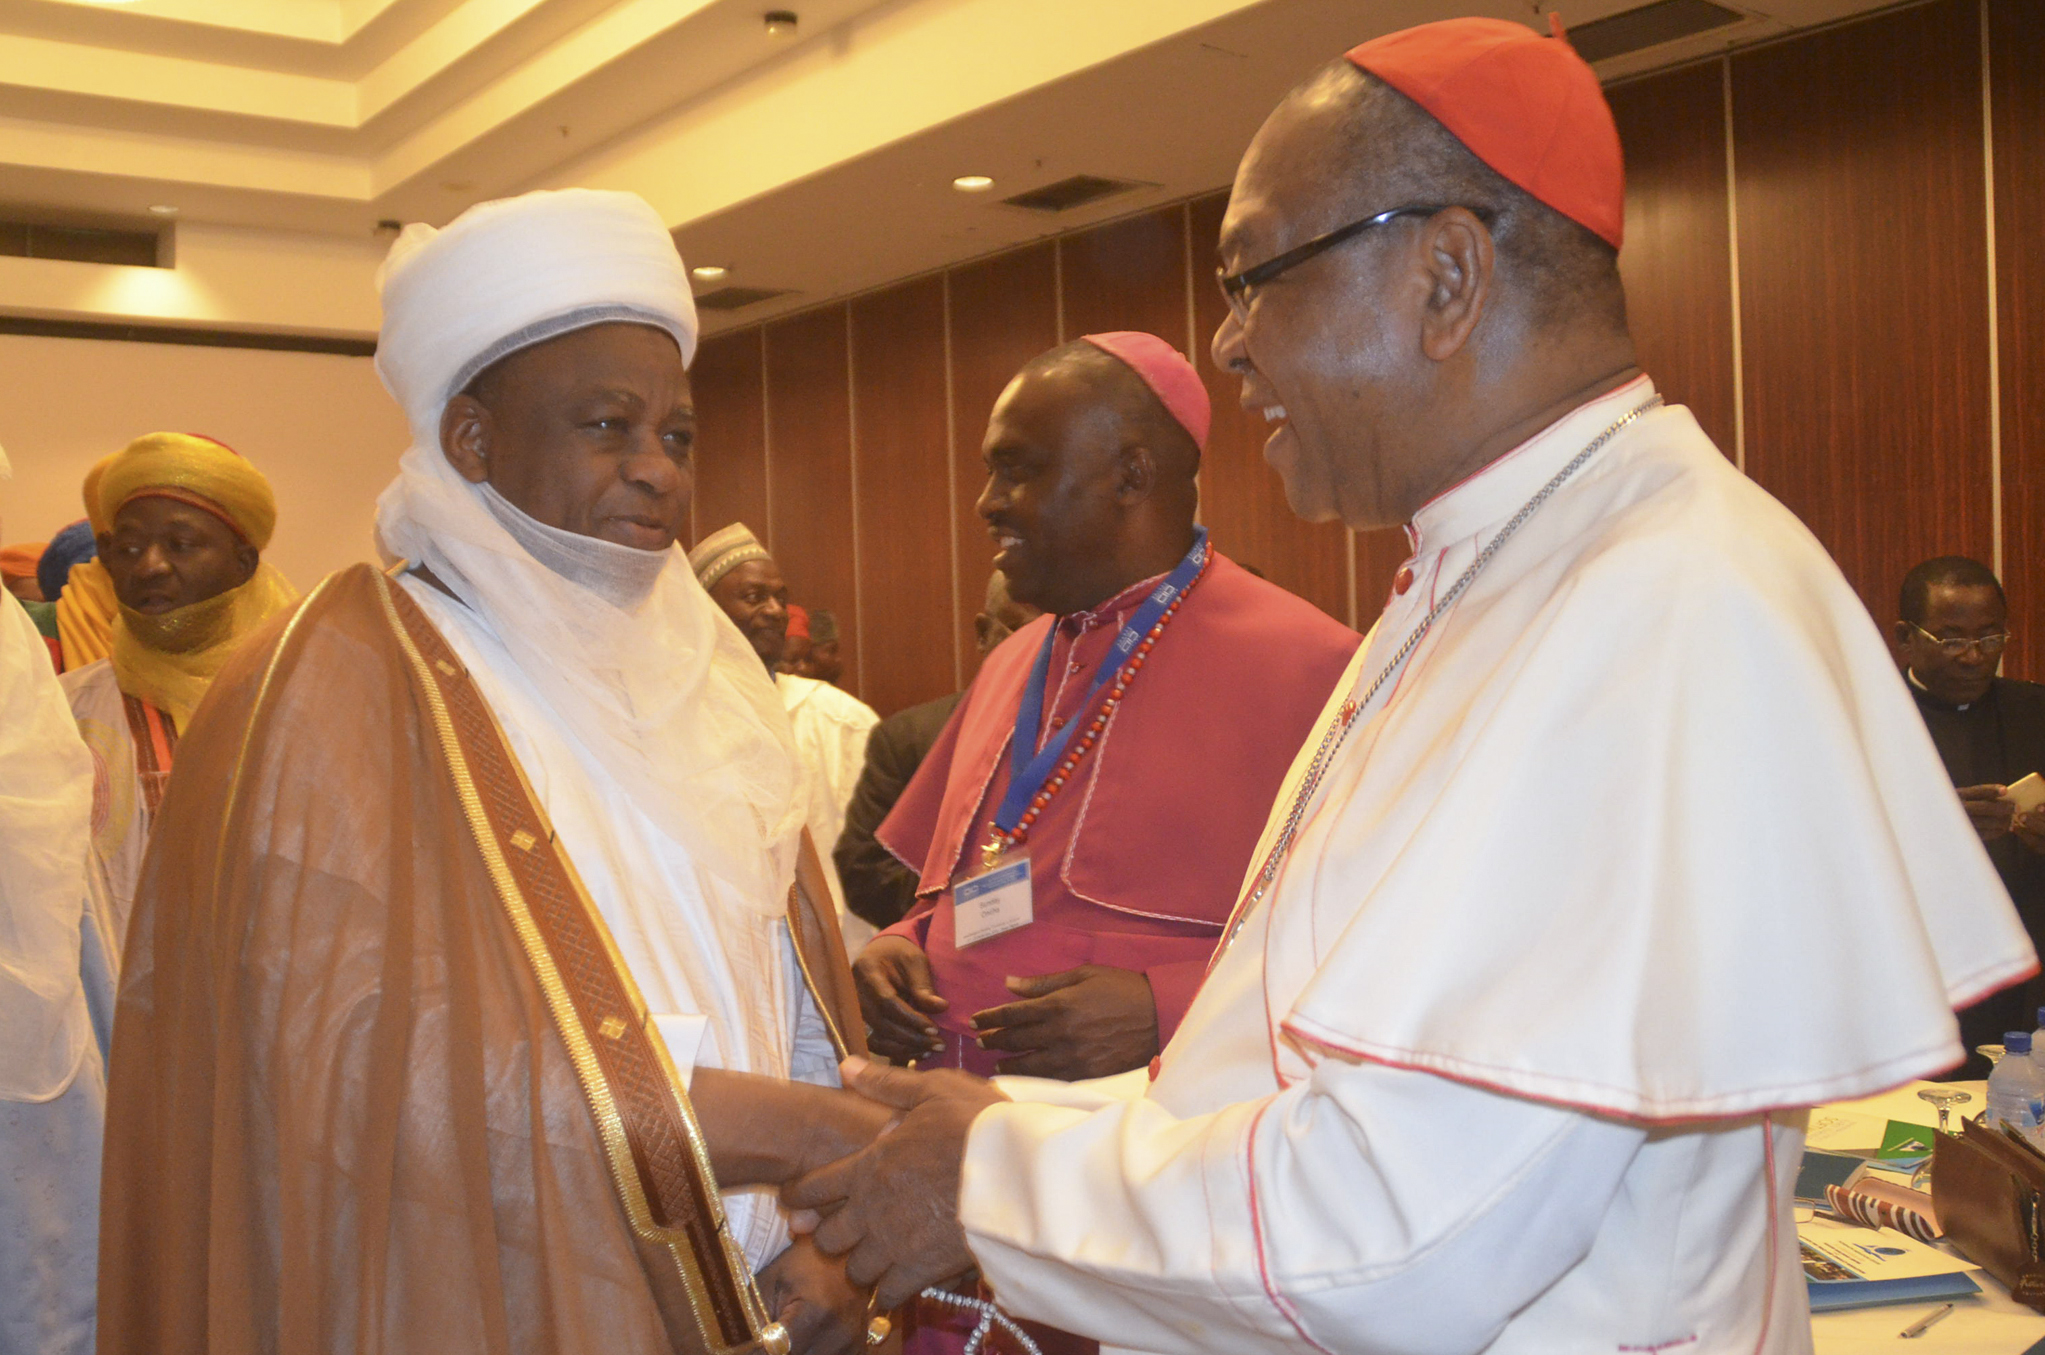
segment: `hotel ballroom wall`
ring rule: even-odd
[[[1625,83],[1610,90],[1629,158],[1629,237],[1621,261],[1644,366],[1738,464],[1798,513],[1833,553],[1878,620],[1889,621],[1901,573],[1927,555],[1962,552],[1999,564],[2012,594],[2014,640],[2005,672],[2040,677],[2045,613],[2045,41],[2032,0],[1940,0]],[[1293,519],[1261,454],[1263,421],[1236,408],[1236,385],[1206,355],[1223,304],[1210,275],[1223,192],[1023,247],[706,342],[695,372],[702,436],[694,527],[701,533],[741,518],[767,536],[800,602],[836,611],[846,632],[847,683],[884,713],[950,691],[975,671],[970,629],[992,548],[970,508],[982,481],[978,447],[991,402],[1020,362],[1063,339],[1112,327],[1152,329],[1193,353],[1218,407],[1203,475],[1203,515],[1221,549],[1360,628],[1370,625],[1406,548],[1399,530],[1358,535]]]

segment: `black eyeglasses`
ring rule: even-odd
[[[1315,238],[1257,265],[1231,275],[1216,269],[1218,281],[1231,307],[1240,319],[1245,313],[1250,289],[1268,282],[1300,264],[1370,229],[1407,216],[1431,217],[1455,204],[1425,205],[1415,204],[1390,209],[1350,223]],[[1495,214],[1487,208],[1465,207],[1488,226]]]

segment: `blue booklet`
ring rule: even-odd
[[[1891,1304],[1960,1299],[1981,1293],[1980,1287],[1967,1272],[1882,1280],[1841,1279],[1823,1280],[1806,1276],[1810,1310],[1814,1313]]]

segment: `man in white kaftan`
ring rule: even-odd
[[[1229,313],[1213,346],[1276,428],[1267,449],[1296,511],[1367,527],[1405,519],[1415,554],[1280,790],[1216,963],[1156,1068],[1070,1089],[856,1067],[859,1088],[910,1111],[872,1150],[787,1192],[800,1205],[844,1204],[817,1236],[893,1295],[974,1265],[1012,1313],[1100,1338],[1110,1351],[1800,1353],[1811,1343],[1790,1201],[1809,1105],[1876,1092],[1960,1061],[1952,1009],[2036,971],[2029,943],[1950,791],[1877,630],[1811,534],[1728,462],[1634,365],[1615,264],[1622,202],[1617,137],[1593,74],[1564,44],[1503,21],[1459,19],[1367,43],[1281,104],[1244,159],[1221,238]],[[956,1188],[957,1233],[924,1221]]]
[[[88,1355],[94,1347],[100,1157],[106,1098],[102,1050],[93,1036],[82,964],[95,964],[100,949],[85,941],[92,768],[35,624],[12,597],[0,599],[0,1355]],[[102,970],[89,975],[103,994],[108,978]]]
[[[684,1082],[705,1067],[836,1085],[835,1049],[805,989],[783,918],[801,823],[801,779],[773,693],[742,639],[696,583],[681,550],[651,549],[545,524],[522,511],[490,482],[467,483],[442,448],[446,406],[506,358],[544,342],[619,321],[667,335],[689,360],[697,320],[680,261],[652,211],[629,194],[540,193],[475,208],[442,233],[412,226],[385,263],[378,371],[410,417],[416,440],[378,504],[377,532],[387,552],[414,565],[400,580],[476,678],[604,920]],[[734,1234],[757,1269],[788,1245],[787,1221],[769,1193],[745,1189],[726,1199]],[[486,305],[488,291],[509,276],[523,279],[521,294]]]
[[[880,718],[870,706],[834,685],[777,669],[786,645],[789,621],[787,584],[769,551],[743,523],[733,523],[706,536],[689,554],[690,563],[705,590],[746,638],[772,677],[788,715],[797,753],[807,777],[807,827],[820,850],[848,952],[855,955],[873,937],[875,929],[845,908],[843,889],[831,856],[863,766],[867,739]]]

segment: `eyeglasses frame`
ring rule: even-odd
[[[1385,210],[1334,229],[1249,268],[1230,275],[1217,266],[1217,280],[1231,309],[1240,316],[1248,306],[1248,290],[1267,283],[1304,262],[1371,229],[1401,218],[1412,216],[1431,217],[1460,204],[1410,204]],[[1488,226],[1495,215],[1490,209],[1463,206]]]
[[[1970,650],[1978,649],[1984,657],[1997,657],[2004,652],[2012,636],[2009,632],[1970,638],[1951,638],[1936,636],[1917,623],[1909,622],[1910,627],[1938,647],[1943,656],[1955,659],[1962,657]],[[1994,641],[1994,649],[1988,646]]]

